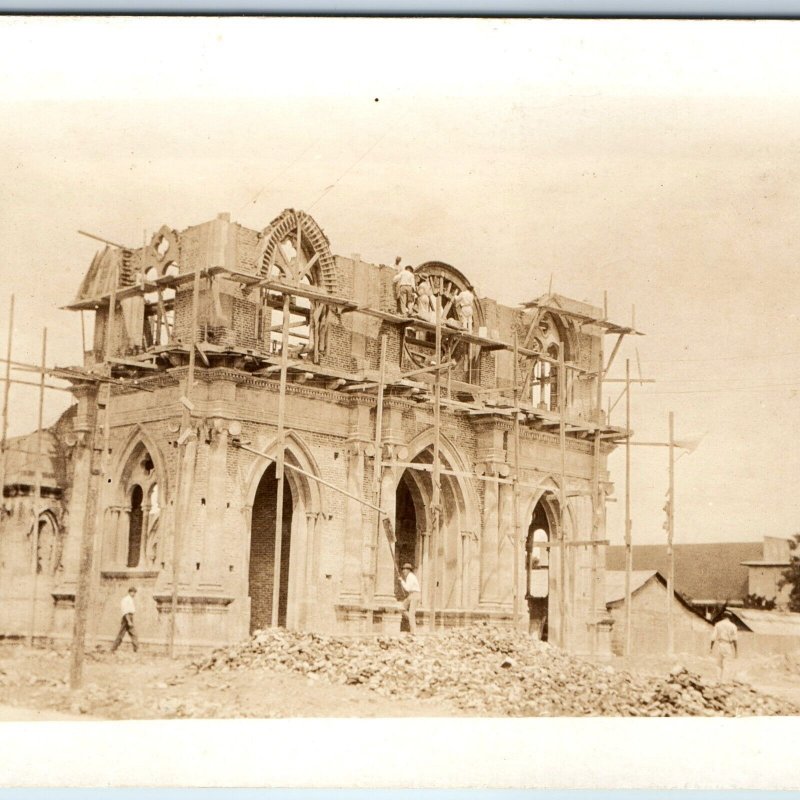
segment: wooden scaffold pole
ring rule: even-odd
[[[595,433],[593,445],[592,480],[592,523],[591,536],[593,543],[591,550],[590,618],[591,623],[590,650],[592,654],[596,654],[598,647],[598,626],[599,620],[597,606],[598,559],[599,555],[597,542],[600,538],[600,530],[604,508],[604,501],[601,496],[600,481],[601,451],[601,426],[603,384],[605,376],[603,339],[601,335],[599,343],[599,363],[596,386],[596,408],[598,427]]]
[[[32,508],[33,526],[31,535],[32,545],[31,566],[32,586],[30,604],[30,625],[29,630],[30,646],[34,643],[36,617],[36,601],[39,566],[38,561],[39,539],[39,523],[42,510],[41,495],[42,491],[43,417],[45,386],[47,335],[47,328],[44,327],[42,341],[41,366],[38,407],[34,499]]]
[[[523,546],[520,513],[520,492],[521,470],[520,435],[520,393],[518,383],[518,333],[515,329],[513,345],[513,376],[514,398],[514,458],[513,511],[514,536],[513,543],[513,624],[515,628],[520,624],[521,590],[519,577],[520,559],[520,551]]]
[[[197,346],[197,331],[199,308],[200,274],[199,267],[194,267],[190,332],[189,341],[189,358],[186,383],[182,400],[182,409],[177,466],[177,474],[175,487],[172,559],[172,585],[168,639],[169,658],[175,658],[176,654],[175,642],[176,638],[178,595],[181,575],[180,571],[183,547],[183,527],[188,508],[183,507],[183,499],[186,494],[186,455],[188,440],[192,434],[190,430],[192,404],[191,399],[194,387],[195,357]]]
[[[91,598],[93,565],[98,527],[97,521],[100,495],[104,488],[100,483],[102,476],[108,478],[109,464],[110,417],[111,381],[109,379],[104,394],[104,400],[100,401],[100,388],[98,380],[90,384],[92,388],[87,400],[89,412],[88,446],[90,451],[87,485],[87,499],[81,541],[76,591],[70,672],[70,688],[74,690],[81,687],[83,679],[83,664],[87,624]],[[118,267],[113,272],[106,324],[103,372],[111,379],[111,357],[114,344],[114,337]],[[99,412],[101,404],[104,410],[103,439],[101,448],[97,447]]]
[[[439,577],[439,555],[441,516],[440,478],[440,437],[441,415],[441,372],[438,368],[434,374],[435,379],[434,388],[434,429],[432,483],[432,528],[430,536],[431,566],[431,631],[435,630],[436,620],[437,594],[436,590]],[[435,345],[435,364],[439,365],[441,361],[442,334],[441,329],[441,295],[435,295],[436,316]]]
[[[9,395],[11,381],[10,377],[13,334],[14,328],[14,316],[15,298],[13,293],[10,298],[8,334],[6,351],[7,351],[5,367],[5,380],[3,392],[2,423],[2,430],[0,434],[0,504],[4,495],[5,479],[7,456],[7,443]]]
[[[564,350],[564,343],[560,341],[559,346],[558,379],[559,427],[560,465],[559,494],[560,528],[559,549],[559,647],[565,650],[567,633],[567,600],[566,583],[567,579],[566,546],[567,495],[566,490],[566,411],[565,407],[566,381],[566,372]]]
[[[284,435],[286,394],[288,367],[288,349],[290,322],[291,294],[285,293],[283,297],[279,396],[277,428],[276,477],[277,482],[273,582],[271,617],[271,627],[279,626],[279,614],[283,524],[283,508],[285,481],[284,468],[285,456]]]
[[[379,377],[376,406],[374,446],[375,450],[373,474],[373,498],[375,506],[382,508],[383,446],[383,437],[382,426],[385,384],[386,357],[388,338],[384,333],[381,337],[381,344],[379,368]],[[378,513],[371,561],[372,571],[372,577],[370,605],[374,607],[374,602],[377,586],[378,577],[379,549],[382,521],[381,514]],[[399,570],[394,553],[392,553],[395,573]]]
[[[626,359],[626,429],[625,458],[625,585],[625,629],[624,656],[630,656],[631,652],[632,619],[631,596],[632,546],[631,497],[631,488],[630,484],[631,474],[631,432],[630,359]]]

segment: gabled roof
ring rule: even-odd
[[[608,605],[617,602],[624,601],[625,593],[625,571],[615,571],[607,570],[605,574],[605,603]],[[631,592],[634,593],[641,588],[658,574],[655,570],[640,570],[631,572]]]
[[[728,609],[746,628],[755,633],[760,634],[787,636],[800,636],[800,613],[796,613],[750,609]]]
[[[606,569],[605,574],[605,606],[610,609],[611,605],[620,605],[624,603],[625,595],[625,570],[610,570]],[[666,589],[667,582],[662,574],[654,570],[637,570],[631,572],[631,597],[651,582],[656,582],[660,584]],[[676,591],[675,600],[702,620],[707,622],[702,613],[688,603],[684,597]]]
[[[747,542],[679,544],[674,546],[675,568],[675,590],[691,601],[722,603],[744,599],[748,593],[748,568],[741,563],[750,560],[759,560],[762,556],[762,542]],[[633,566],[635,570],[650,569],[666,574],[668,566],[666,545],[634,545],[633,550]],[[606,550],[606,567],[611,570],[620,570],[625,568],[625,546],[609,546]]]

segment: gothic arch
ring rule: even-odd
[[[325,513],[324,497],[320,489],[320,484],[290,469],[286,469],[284,475],[291,483],[293,495],[298,498],[308,512]],[[285,434],[285,451],[286,463],[294,465],[313,475],[320,475],[320,470],[312,453],[301,437],[292,431]],[[272,463],[271,459],[275,458],[277,451],[277,442],[274,438],[262,452],[270,458],[255,458],[248,469],[244,484],[246,491],[245,506],[251,507],[263,475]]]
[[[112,473],[115,477],[115,486],[117,487],[123,482],[126,470],[136,449],[140,444],[147,451],[153,461],[158,481],[162,488],[162,495],[165,501],[169,496],[169,474],[163,454],[155,439],[145,427],[139,424],[135,426],[128,436],[124,444],[120,449]]]
[[[443,307],[447,309],[447,304],[451,303],[451,312],[445,315],[451,318],[455,318],[455,304],[451,302],[457,292],[471,287],[471,283],[462,272],[447,263],[439,261],[429,261],[421,264],[415,268],[415,274],[427,276],[435,293],[440,291],[444,294]],[[484,317],[479,299],[475,296],[473,303],[473,327],[476,332],[480,327],[485,325]]]
[[[479,532],[481,528],[478,497],[473,483],[461,475],[447,476],[457,486],[456,499],[459,504],[459,511],[462,515],[467,528]],[[445,435],[440,434],[440,455],[452,471],[468,473],[472,472],[472,466],[456,445]],[[409,456],[407,461],[412,461],[425,451],[433,447],[435,437],[433,429],[429,428],[416,436],[408,445]],[[400,479],[403,470],[396,471],[396,480]]]
[[[287,282],[298,283],[301,279],[303,270],[309,270],[306,276],[312,284],[331,294],[338,294],[339,284],[335,260],[330,248],[329,240],[314,219],[305,212],[287,208],[265,228],[260,235],[260,241],[255,260],[256,268],[261,276],[268,277],[274,266],[278,267]],[[296,249],[298,240],[300,252],[297,259],[287,260],[279,245],[290,238]],[[313,267],[307,267],[313,261]]]

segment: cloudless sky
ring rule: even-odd
[[[456,265],[485,294],[512,305],[553,290],[600,306],[607,290],[612,320],[635,324],[648,335],[623,344],[611,373],[619,379],[630,357],[634,374],[658,380],[633,389],[633,424],[638,440],[666,440],[668,411],[675,411],[677,438],[706,434],[696,452],[678,459],[676,541],[757,540],[766,534],[789,536],[798,528],[800,460],[795,433],[800,425],[800,331],[797,272],[800,151],[800,27],[794,22],[598,21],[2,18],[0,36],[0,353],[6,350],[8,294],[17,295],[14,359],[38,361],[42,326],[48,326],[48,365],[81,362],[80,315],[58,309],[73,297],[98,245],[76,233],[79,228],[134,247],[163,224],[180,229],[227,211],[240,223],[260,229],[287,206],[309,210],[329,236],[334,252],[390,265],[398,254],[411,263],[437,259]],[[662,507],[667,484],[667,449],[633,449],[633,539],[650,543],[664,540]],[[35,426],[36,389],[14,386],[10,433],[21,433]],[[620,450],[609,460],[619,502],[609,507],[609,537],[619,543],[623,530],[624,461]],[[53,421],[70,396],[52,393],[45,421]],[[624,401],[619,401],[611,422],[624,425]],[[609,383],[606,395],[616,398],[621,385]]]

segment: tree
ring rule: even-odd
[[[782,572],[782,577],[778,584],[779,588],[789,585],[791,588],[789,599],[789,610],[793,612],[800,612],[800,533],[796,533],[793,537],[793,546],[790,558],[790,564],[788,568]]]

